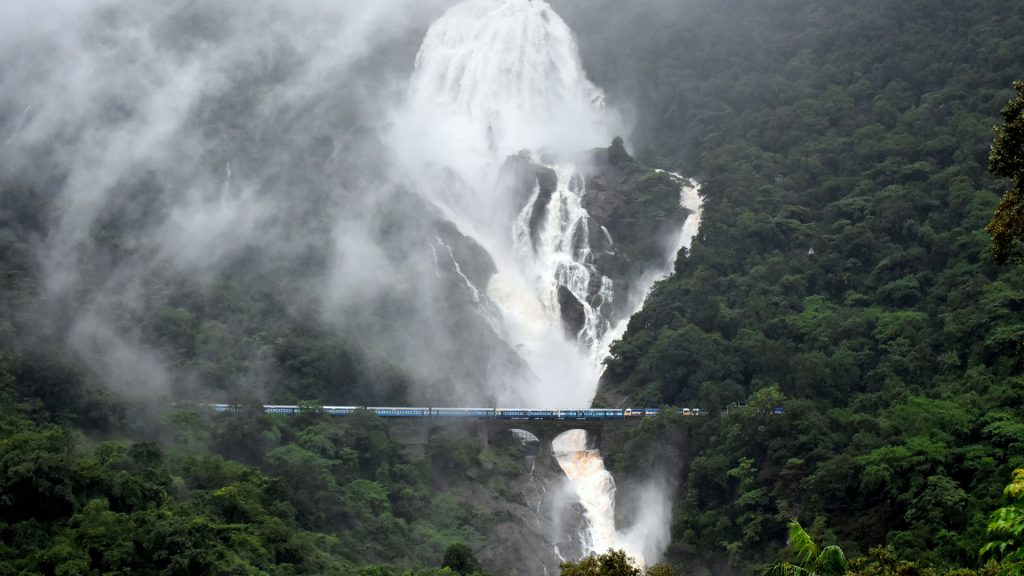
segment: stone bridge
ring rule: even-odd
[[[521,430],[536,438],[539,442],[539,450],[549,454],[554,439],[561,434],[570,430],[581,429],[587,431],[588,447],[605,451],[623,431],[639,426],[643,419],[599,420],[469,420],[465,421],[410,419],[389,419],[388,424],[392,437],[409,448],[410,452],[420,455],[424,454],[434,435],[440,432],[456,432],[477,437],[482,449],[487,447],[500,436],[514,430]]]

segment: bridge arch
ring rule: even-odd
[[[503,429],[499,429],[493,432],[489,437],[489,441],[493,443],[504,442],[516,442],[525,446],[533,444],[540,444],[541,440],[536,434],[525,428],[514,425],[511,425]]]
[[[597,448],[601,446],[602,431],[611,424],[604,421],[567,420],[555,421],[523,420],[518,421],[496,421],[481,422],[478,432],[481,441],[484,445],[512,434],[511,430],[519,430],[519,434],[528,435],[536,439],[542,451],[550,452],[554,439],[568,430],[585,430],[588,448]]]

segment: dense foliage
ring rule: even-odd
[[[984,228],[1007,185],[985,172],[1012,180],[993,225],[997,259],[1013,260],[1021,187],[1020,100],[1011,88],[1024,60],[1024,4],[995,0],[908,1],[692,0],[685,2],[588,2],[574,14],[567,1],[554,3],[576,29],[594,80],[637,110],[636,155],[643,163],[699,176],[705,201],[702,233],[671,279],[660,283],[609,360],[605,391],[638,404],[699,405],[715,413],[699,430],[677,428],[668,418],[646,422],[608,462],[618,474],[668,465],[683,473],[668,560],[684,574],[737,573],[784,559],[785,520],[797,516],[812,539],[847,551],[852,575],[996,574],[977,551],[1001,552],[1005,570],[1020,554],[1020,490],[1008,506],[999,494],[1011,471],[1024,465],[1024,268],[996,266]],[[62,344],[95,302],[76,293],[59,302],[45,301],[33,249],[46,241],[51,198],[33,187],[5,182],[0,189],[0,574],[130,572],[144,574],[391,574],[412,569],[473,574],[487,514],[436,485],[473,481],[505,495],[514,455],[484,452],[458,437],[440,438],[426,460],[409,457],[369,413],[341,422],[311,412],[288,420],[250,411],[214,416],[191,408],[127,404]],[[241,399],[261,394],[278,401],[401,402],[410,376],[352,342],[360,332],[342,333],[320,322],[314,305],[303,309],[301,275],[324,264],[313,250],[306,258],[270,263],[255,252],[240,254],[212,281],[157,274],[139,280],[142,302],[101,302],[143,349],[157,350],[177,377],[160,391]],[[140,194],[91,230],[90,276],[81,279],[83,295],[101,293],[116,264],[131,255],[131,230],[152,217],[156,195]],[[392,217],[369,223],[399,253],[409,244]],[[410,307],[396,296],[380,305],[397,319]],[[567,567],[580,573],[602,572],[600,557]],[[622,237],[643,231],[642,220],[618,223]],[[666,443],[689,452],[677,461],[667,457]],[[1001,109],[1004,125],[988,152]]]
[[[703,181],[704,217],[699,238],[672,278],[659,284],[608,361],[605,389],[639,404],[701,405],[721,414],[709,422],[688,472],[674,528],[670,558],[690,573],[730,571],[773,560],[786,534],[778,528],[792,515],[825,543],[838,543],[852,555],[888,543],[900,558],[941,566],[976,566],[988,519],[1010,470],[1024,463],[1024,354],[1024,268],[995,266],[984,228],[1006,184],[985,173],[992,132],[1024,62],[1024,6],[1002,2],[696,2],[650,15],[630,10],[617,32],[631,40],[589,46],[585,32],[579,35],[598,81],[639,99],[641,157],[683,168]],[[768,414],[781,403],[785,415]]]
[[[764,571],[764,576],[844,576],[850,572],[849,564],[842,549],[836,545],[832,545],[821,548],[817,545],[796,519],[789,521],[789,546],[794,552],[795,562],[784,562],[772,565]]]
[[[1010,504],[993,512],[987,529],[989,540],[981,550],[982,556],[1000,557],[1003,568],[1003,573],[1018,576],[1024,573],[1024,469],[1015,469],[1011,483],[1004,490],[1005,495],[1011,500]]]
[[[613,549],[599,555],[589,556],[576,562],[568,561],[560,565],[560,576],[641,576],[642,571],[636,567],[624,551]]]
[[[1003,125],[996,128],[996,137],[989,155],[989,168],[994,174],[1011,179],[1011,188],[1003,196],[987,228],[993,238],[993,258],[1000,263],[1011,261],[1019,263],[1024,256],[1020,249],[1020,244],[1024,239],[1024,82],[1015,83],[1018,94],[1003,110]]]
[[[469,470],[479,483],[504,485],[503,475],[518,474],[522,454],[491,449],[483,453],[470,436],[432,446],[430,459],[411,458],[388,432],[385,422],[367,411],[341,420],[318,413],[312,404],[308,413],[292,417],[270,417],[258,409],[217,415],[186,406],[150,415],[156,423],[137,418],[125,423],[124,412],[145,407],[129,407],[108,399],[78,404],[79,399],[90,396],[72,366],[44,365],[30,359],[0,356],[0,553],[0,574],[368,574],[383,576],[411,570],[418,574],[450,573],[448,569],[422,567],[445,565],[465,576],[480,571],[471,551],[481,543],[488,520],[482,510],[438,486],[456,487]],[[431,462],[446,462],[458,467],[456,474]],[[462,561],[455,565],[451,554],[461,554]]]

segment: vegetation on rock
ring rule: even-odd
[[[1011,188],[1004,195],[986,229],[991,233],[993,257],[997,263],[1005,263],[1012,260],[1018,262],[1024,257],[1019,246],[1024,239],[1024,82],[1016,82],[1014,86],[1018,93],[1002,110],[1003,124],[995,129],[996,135],[989,154],[989,169],[993,174],[1011,179]]]

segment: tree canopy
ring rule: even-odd
[[[1002,110],[1003,124],[995,128],[995,138],[989,154],[989,170],[994,174],[1011,180],[1011,188],[1003,195],[987,228],[992,238],[992,249],[994,259],[1001,264],[1010,261],[1020,262],[1024,255],[1021,250],[1021,243],[1024,239],[1024,82],[1015,82],[1014,86],[1018,93]]]
[[[987,528],[988,541],[979,551],[982,556],[990,555],[1001,559],[1001,574],[1019,576],[1024,573],[1024,469],[1015,469],[1012,481],[1004,490],[1004,494],[1010,499],[1012,503],[993,512]]]
[[[560,576],[641,576],[642,572],[630,559],[623,550],[612,549],[602,554],[596,555],[590,555],[576,562],[563,562],[560,566]]]

